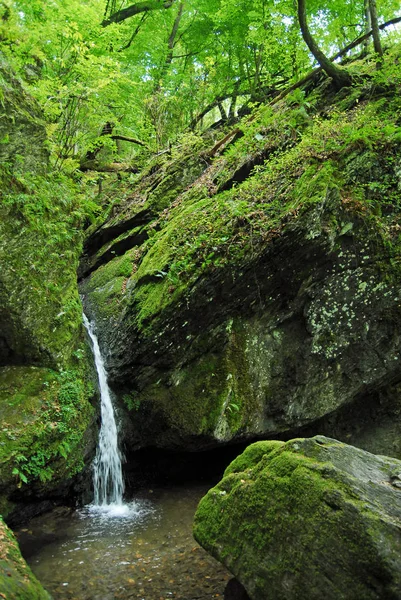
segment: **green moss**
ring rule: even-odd
[[[57,483],[69,478],[83,469],[84,443],[84,435],[93,418],[93,409],[88,400],[93,394],[93,389],[84,363],[71,369],[58,373],[48,369],[32,367],[4,367],[0,369],[0,402],[3,417],[0,435],[0,476],[4,492],[10,493],[13,487],[20,486],[37,481]]]
[[[252,444],[230,464],[226,469],[224,473],[224,477],[230,474],[241,472],[252,468],[260,463],[261,459],[282,446],[284,442],[274,440],[270,441],[262,441]]]
[[[0,277],[0,324],[7,346],[19,362],[25,362],[59,368],[66,364],[81,335],[82,310],[79,300],[76,282],[76,271],[82,243],[81,222],[85,217],[85,212],[72,184],[61,176],[38,177],[28,173],[16,180],[8,173],[2,187],[0,217],[0,261],[3,266]],[[1,358],[3,363],[13,362],[6,356]]]
[[[12,600],[50,600],[50,596],[41,586],[22,557],[16,540],[12,533],[6,526],[0,516],[0,588],[2,597]]]
[[[256,168],[244,182],[210,198],[205,198],[205,185],[196,183],[164,216],[162,227],[144,247],[144,257],[132,279],[137,288],[134,294],[138,327],[146,325],[179,297],[183,297],[198,279],[229,266],[238,267],[251,255],[261,250],[278,232],[283,233],[287,225],[298,218],[314,205],[324,205],[330,192],[337,190],[337,206],[333,206],[333,213],[340,213],[344,208],[364,214],[364,219],[376,227],[375,217],[376,209],[372,199],[373,182],[355,187],[355,166],[344,168],[355,148],[360,152],[366,148],[372,161],[379,161],[384,147],[388,153],[390,144],[397,148],[400,129],[397,123],[398,105],[396,100],[384,103],[380,100],[358,107],[352,114],[333,111],[329,119],[323,121],[316,116],[309,119],[300,133],[296,143],[289,148],[284,146],[277,151],[261,166]],[[262,125],[256,120],[242,138],[227,151],[226,164],[238,164],[254,136],[254,130]],[[390,165],[391,176],[382,169],[378,170],[379,175],[386,183],[377,183],[382,192],[386,193],[391,204],[397,206],[400,201],[400,193],[395,183],[394,167]],[[270,117],[279,128],[277,121],[287,111],[291,115],[292,108],[281,108],[272,112]],[[140,283],[151,276],[166,280],[142,287]],[[226,167],[218,172],[221,180],[230,175]],[[270,138],[267,134],[262,144],[269,145]],[[383,132],[384,109],[387,126]]]
[[[377,598],[377,590],[387,590],[390,598],[397,585],[391,574],[393,558],[380,550],[385,539],[395,553],[401,544],[395,529],[382,527],[379,522],[384,519],[391,523],[391,517],[384,517],[379,499],[373,504],[368,491],[358,484],[335,465],[344,449],[344,465],[362,460],[362,452],[322,438],[310,440],[294,440],[285,444],[281,442],[260,442],[249,447],[226,471],[222,481],[203,498],[195,515],[194,534],[197,540],[214,556],[224,563],[245,585],[251,597],[260,600],[270,595],[279,598],[286,589],[286,598],[304,600],[319,599],[324,590],[327,598]],[[382,494],[380,478],[386,478],[387,465],[378,458],[374,468],[384,469],[374,482],[379,485],[378,494]],[[351,460],[352,450],[358,455]]]

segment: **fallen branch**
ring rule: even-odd
[[[135,138],[130,137],[122,135],[117,134],[115,135],[110,135],[111,139],[116,140],[120,140],[125,141],[145,147],[147,149],[149,149],[148,145],[144,142]]]

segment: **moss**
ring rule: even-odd
[[[282,446],[284,442],[273,440],[271,441],[262,441],[252,444],[229,465],[224,472],[224,477],[233,473],[245,471],[252,468],[260,463],[261,459]]]
[[[15,538],[12,533],[6,526],[0,516],[0,584],[1,596],[8,599],[19,600],[50,600],[50,596],[41,586],[22,557]]]
[[[196,339],[193,350],[197,358],[181,365],[170,373],[168,379],[162,377],[156,382],[135,393],[135,398],[142,408],[150,404],[153,410],[162,414],[169,427],[187,436],[208,436],[227,441],[238,435],[245,434],[254,427],[261,410],[250,380],[245,334],[241,325],[230,321],[224,329],[228,339],[223,350],[210,351],[210,341],[205,338]]]
[[[72,191],[65,183],[33,178],[30,184],[37,189],[23,195],[15,190],[7,194],[3,187],[0,227],[0,259],[3,266],[0,278],[0,315],[2,348],[8,348],[8,355],[0,356],[0,364],[25,362],[57,368],[61,367],[66,363],[77,344],[81,333],[82,312],[76,284],[76,270],[81,247],[82,237],[77,228],[78,222],[76,202],[72,199]],[[58,200],[53,196],[59,191]]]
[[[166,386],[157,383],[150,386],[140,393],[139,402],[151,402],[156,408],[164,413],[170,427],[181,431],[183,435],[195,435],[211,433],[214,429],[221,411],[221,407],[226,390],[226,383],[220,357],[209,355],[201,358],[198,364],[183,369],[178,373],[172,375],[170,385]]]
[[[253,445],[227,469],[222,481],[203,498],[195,515],[194,534],[196,539],[238,577],[254,600],[261,600],[267,597],[307,600],[319,599],[324,591],[326,598],[366,598],[389,597],[397,588],[392,563],[400,545],[399,533],[390,525],[388,530],[379,521],[391,523],[391,517],[384,517],[379,498],[374,505],[365,497],[367,493],[362,486],[359,491],[354,479],[333,464],[344,449],[343,462],[353,462],[347,446],[323,438],[308,440],[295,440],[285,444],[281,442],[263,442]],[[387,465],[378,459],[374,467],[383,470],[375,483],[381,486],[380,478],[386,478]],[[366,454],[367,465],[372,455],[355,450],[359,455],[353,460],[361,460],[361,455]],[[393,549],[390,555],[380,549],[386,544]]]
[[[0,478],[2,482],[3,493],[11,494],[13,488],[24,486],[39,481],[43,484],[50,482],[49,488],[69,479],[83,468],[83,458],[85,453],[84,436],[93,418],[93,409],[88,400],[93,394],[93,387],[81,358],[80,364],[71,369],[58,373],[48,369],[33,367],[3,367],[0,371],[0,403],[3,417],[0,435]]]

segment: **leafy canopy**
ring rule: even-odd
[[[296,0],[150,0],[4,0],[0,5],[0,37],[2,49],[42,106],[48,126],[53,160],[56,168],[72,171],[88,156],[102,156],[105,161],[131,161],[143,148],[131,141],[113,139],[112,134],[142,141],[154,151],[160,150],[187,128],[210,124],[215,120],[232,118],[241,107],[266,99],[274,88],[289,84],[300,78],[312,66],[313,60],[302,38],[298,22]],[[315,39],[325,53],[332,54],[363,33],[367,27],[363,0],[307,0],[308,23]],[[379,22],[397,16],[398,0],[380,0],[378,4]],[[105,136],[105,124],[109,125]]]

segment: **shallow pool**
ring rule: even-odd
[[[197,504],[208,488],[204,486],[194,485],[150,490],[139,495],[122,509],[103,511],[89,507],[76,511],[62,507],[34,519],[24,528],[16,532],[23,554],[38,578],[56,600],[104,600],[127,599],[160,600],[174,599],[187,600],[206,600],[223,597],[225,586],[231,575],[192,539],[192,523]]]

